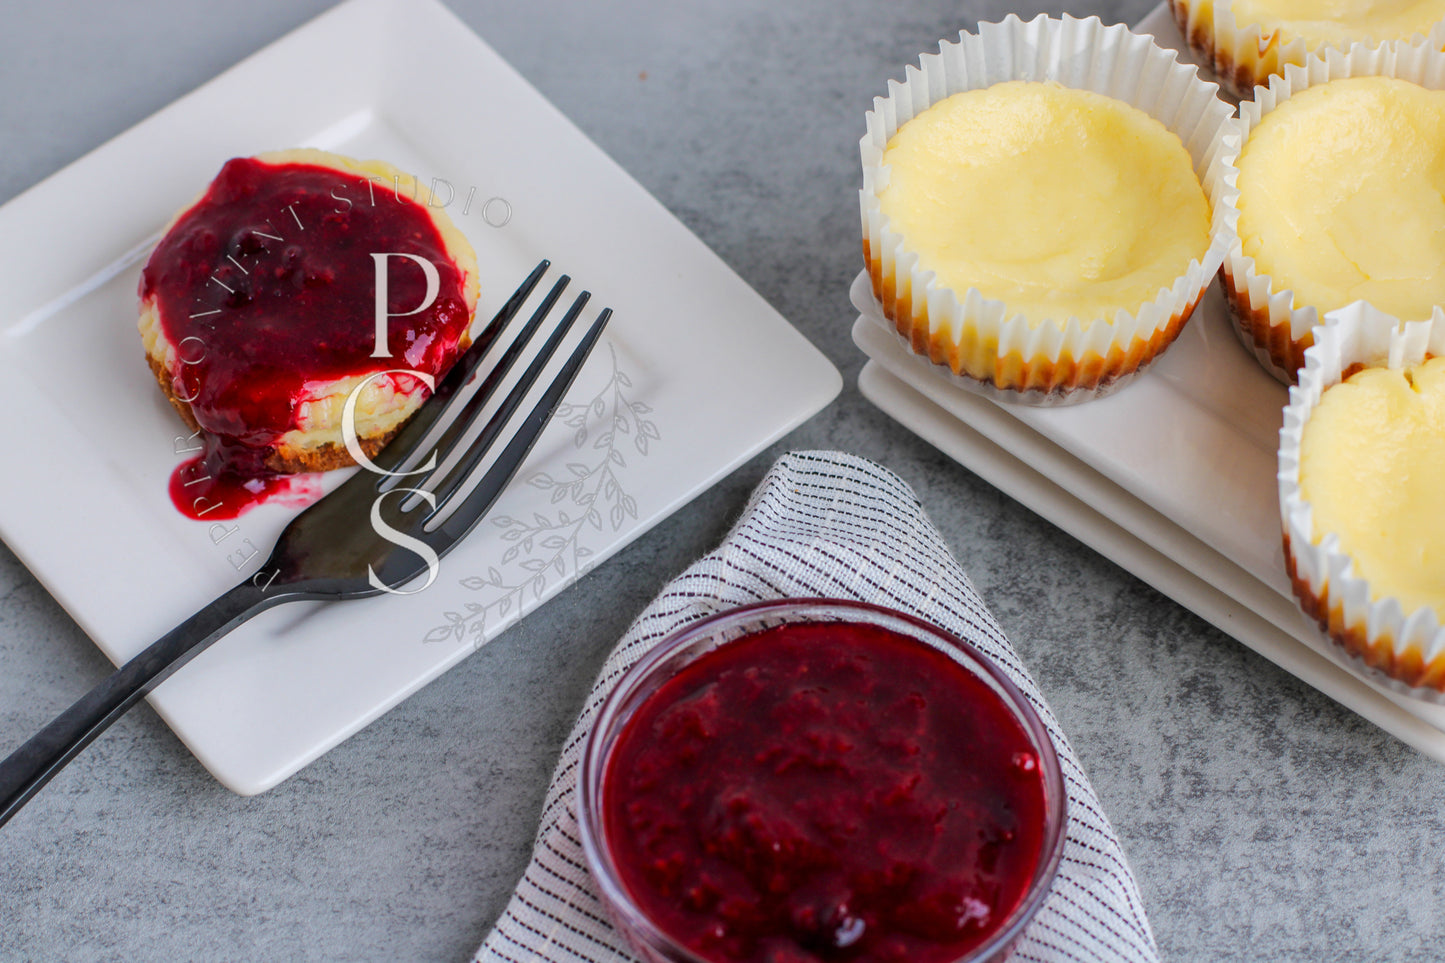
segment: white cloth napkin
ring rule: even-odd
[[[566,744],[547,796],[532,859],[506,910],[475,956],[477,963],[526,963],[530,961],[617,963],[634,960],[607,918],[585,865],[575,814],[577,773],[583,744],[602,701],[622,674],[652,646],[685,623],[740,604],[783,597],[816,596],[856,599],[914,613],[967,640],[997,663],[1033,704],[1054,742],[1065,780],[1068,800],[1067,838],[1053,891],[1016,946],[1013,959],[1041,961],[1157,961],[1158,954],[1135,881],[1114,832],[1056,720],[1012,648],[907,485],[893,473],[863,458],[835,452],[799,452],[783,456],[768,473],[725,542],[670,583],[639,617],[609,657]]]

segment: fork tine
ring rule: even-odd
[[[527,323],[507,347],[501,358],[488,370],[482,382],[464,403],[455,402],[447,407],[447,425],[434,444],[427,446],[440,462],[445,460],[475,420],[479,411],[489,403],[500,384],[523,355],[565,288],[570,282],[570,277],[564,274],[556,282],[533,313]],[[418,449],[415,459],[409,458],[405,461],[419,461],[426,452]],[[452,406],[460,410],[454,415],[450,414]]]
[[[493,448],[497,440],[573,326],[590,298],[590,291],[579,294],[503,401],[489,418],[481,431],[467,447],[456,464],[447,469],[443,475],[432,476],[423,484],[436,495],[435,507],[427,514],[433,517],[443,513],[462,487],[464,481]],[[465,424],[460,419],[449,427],[456,440],[467,434],[480,415],[483,404],[468,404]],[[445,451],[439,450],[439,457],[446,459],[451,455],[451,448]]]
[[[396,437],[371,459],[374,464],[386,471],[394,470],[413,453],[420,453],[420,446],[449,405],[454,395],[468,383],[497,337],[517,314],[550,266],[550,260],[543,259],[473,340],[466,352],[458,358],[430,396],[410,419]]]
[[[465,483],[491,443],[475,443],[446,481],[459,480],[438,502],[436,515],[459,493],[466,495],[447,519],[433,531],[420,536],[440,553],[466,535],[489,509],[520,467],[590,354],[612,314],[612,309],[602,310],[574,349],[534,407],[523,419],[499,456],[475,484],[467,488]],[[587,295],[583,292],[527,374],[528,385],[520,385],[508,400],[508,406],[514,412],[536,375],[550,358],[586,302]],[[510,410],[505,417],[500,411],[493,421],[504,424],[510,417]],[[493,437],[496,433],[490,421],[487,427]]]

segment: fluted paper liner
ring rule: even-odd
[[[1286,563],[1299,606],[1349,656],[1348,663],[1367,678],[1395,691],[1445,705],[1445,628],[1430,605],[1406,613],[1398,598],[1377,595],[1368,582],[1356,573],[1350,557],[1341,548],[1337,533],[1323,533],[1316,539],[1311,506],[1300,493],[1300,448],[1304,427],[1325,391],[1362,366],[1406,367],[1445,353],[1445,314],[1439,307],[1431,320],[1403,323],[1361,301],[1326,315],[1326,323],[1315,331],[1315,344],[1307,351],[1298,386],[1292,387],[1280,435],[1278,485]]]
[[[951,372],[955,383],[995,399],[1043,405],[1074,403],[1110,392],[1138,374],[1174,340],[1219,267],[1233,237],[1235,220],[1230,107],[1218,98],[1216,85],[1200,80],[1196,67],[1178,63],[1177,54],[1120,25],[1104,26],[1097,17],[1052,19],[1042,15],[1026,23],[1012,14],[1000,23],[980,23],[978,35],[965,33],[908,68],[903,82],[890,81],[887,96],[876,98],[860,145],[864,176],[860,198],[865,261],[880,308],[911,348]],[[1119,310],[1112,318],[1044,320],[1033,325],[1003,302],[986,298],[975,287],[959,293],[937,282],[882,214],[878,194],[887,185],[889,173],[881,158],[888,142],[901,126],[928,107],[953,94],[1012,80],[1048,81],[1109,96],[1145,111],[1181,138],[1211,204],[1211,243],[1202,260],[1192,260],[1176,282],[1135,313]]]
[[[1266,85],[1272,75],[1279,75],[1290,65],[1303,65],[1311,55],[1321,55],[1326,48],[1347,49],[1349,44],[1322,43],[1312,48],[1303,36],[1285,40],[1278,28],[1267,31],[1259,24],[1238,22],[1228,0],[1169,0],[1170,11],[1181,33],[1193,51],[1206,61],[1225,89],[1243,101],[1255,95],[1255,86]],[[1426,42],[1438,50],[1445,46],[1445,23],[1437,23],[1430,31],[1405,38],[1361,36],[1353,41],[1365,44]]]
[[[1285,384],[1293,384],[1313,338],[1311,332],[1320,322],[1319,311],[1313,306],[1295,304],[1292,289],[1277,290],[1277,281],[1259,270],[1253,257],[1244,254],[1241,242],[1236,239],[1223,262],[1222,281],[1233,324],[1241,341],[1270,373]],[[1410,81],[1428,89],[1445,89],[1445,55],[1425,43],[1392,42],[1375,46],[1359,43],[1344,51],[1328,47],[1322,56],[1309,56],[1303,66],[1287,65],[1282,75],[1271,76],[1268,87],[1257,90],[1254,101],[1240,104],[1240,149],[1264,117],[1298,92],[1337,79],[1366,76],[1382,76]]]

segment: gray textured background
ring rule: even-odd
[[[449,6],[834,360],[848,382],[838,402],[447,675],[274,791],[248,800],[215,783],[147,707],[134,712],[60,776],[0,836],[0,959],[462,959],[480,942],[522,870],[552,762],[607,649],[659,586],[719,538],[770,461],[786,447],[839,447],[879,460],[912,483],[1049,696],[1123,838],[1167,959],[1445,959],[1442,769],[1282,672],[1014,503],[887,419],[859,396],[846,290],[860,263],[855,195],[862,116],[886,81],[938,40],[980,20],[1061,8],[934,0],[735,0],[725,3],[452,0]],[[0,203],[326,8],[325,2],[91,4],[73,1],[9,7],[0,39]],[[26,736],[108,671],[109,664],[8,550],[0,547],[0,750]],[[1148,11],[1148,0],[1083,0],[1068,11],[1134,23]]]

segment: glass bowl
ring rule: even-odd
[[[742,606],[687,625],[660,642],[624,674],[604,702],[584,749],[579,778],[578,815],[585,857],[614,923],[640,958],[651,963],[714,963],[735,958],[730,955],[702,956],[650,917],[624,881],[617,843],[605,806],[611,775],[609,763],[635,717],[655,711],[648,702],[671,680],[697,660],[736,641],[791,623],[839,623],[866,627],[849,633],[881,631],[902,638],[898,660],[918,664],[914,657],[937,665],[937,654],[906,651],[915,642],[947,655],[966,675],[956,680],[990,706],[1016,739],[1007,719],[1016,723],[1031,751],[1013,751],[1010,764],[1032,774],[1035,762],[1043,795],[1039,824],[1033,824],[1039,840],[1038,858],[1021,897],[1007,917],[989,923],[987,936],[960,955],[937,957],[950,963],[1003,960],[1046,896],[1058,866],[1065,834],[1065,790],[1056,754],[1043,724],[1024,697],[1005,675],[969,644],[914,616],[863,603],[823,599],[789,599]],[[845,948],[866,928],[857,918],[847,920],[827,932],[839,959],[849,956]],[[719,654],[691,675],[743,653],[753,656],[774,650],[749,647]],[[992,775],[997,780],[1010,778],[1000,765]],[[783,731],[788,727],[769,723],[768,733]],[[794,663],[812,670],[813,658]],[[942,867],[925,866],[925,872],[943,872]],[[968,805],[949,798],[948,806]],[[671,701],[675,691],[658,697]],[[1025,879],[1027,864],[1016,878]],[[638,756],[627,771],[636,771]],[[751,663],[736,666],[751,671]],[[658,745],[650,740],[637,746]]]

